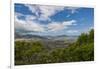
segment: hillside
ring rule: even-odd
[[[47,41],[43,43],[40,41],[28,41],[30,42],[22,41],[15,41],[15,65],[20,65],[35,64],[53,63],[69,62],[73,62],[88,61],[93,61],[94,59],[94,30],[92,29],[88,34],[84,33],[81,34],[75,42],[71,43],[66,43],[66,41],[64,45],[64,42],[61,42],[59,45],[59,42],[57,41],[53,43],[51,42],[47,42]],[[60,45],[60,47],[56,47],[54,46],[59,46]],[[56,48],[51,48],[51,47],[55,47]],[[63,47],[64,46],[66,47]]]

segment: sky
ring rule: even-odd
[[[61,35],[79,35],[84,32],[86,33],[87,32],[94,27],[94,9],[92,8],[80,7],[66,6],[62,6],[46,5],[30,4],[22,4],[16,3],[14,6],[14,24],[15,32],[26,35],[26,34],[39,35],[45,36],[46,35],[52,36]]]

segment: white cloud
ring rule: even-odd
[[[44,25],[39,23],[35,21],[36,17],[32,15],[24,15],[19,13],[15,13],[15,29],[23,30],[28,31],[32,31],[41,32],[45,32],[46,30],[55,32],[58,31],[62,30],[66,28],[67,28],[72,25],[76,25],[76,20],[65,21],[60,23],[61,22],[52,22],[48,24]],[[48,19],[48,16],[51,16],[50,12],[49,14],[42,13],[41,17],[47,17]],[[25,20],[18,19],[19,16],[25,16]],[[44,11],[42,7],[42,11],[49,12],[48,10],[44,9]],[[54,14],[55,14],[55,11],[51,11],[52,15]],[[50,6],[49,10],[52,8]],[[47,8],[46,6],[45,8]],[[59,7],[55,7],[57,8]],[[56,10],[57,10],[58,9],[56,9]],[[44,15],[43,16],[43,14],[44,14]]]
[[[65,9],[69,10],[71,12],[66,16],[67,18],[70,17],[72,14],[77,13],[78,13],[78,9],[81,9],[77,7],[66,7]]]
[[[72,25],[73,23],[73,26],[75,22],[76,24],[76,20],[72,20],[70,21],[66,21],[61,24],[65,25],[69,26],[67,25]]]
[[[50,6],[42,5],[38,5],[26,4],[25,6],[29,8],[30,11],[36,15],[38,20],[42,20],[43,21],[47,20],[51,21],[50,16],[52,16],[57,13],[64,10],[65,9],[70,10],[70,13],[72,13],[67,16],[66,17],[72,16],[70,15],[78,12],[77,10],[80,8],[75,7],[71,7],[57,6]]]
[[[27,4],[25,4],[26,8],[27,6],[28,8],[31,12],[36,14],[38,17],[39,15],[38,12],[39,14],[38,6],[34,5],[29,4],[31,5]]]
[[[51,16],[59,12],[60,11],[64,10],[65,7],[57,6],[50,6],[36,5],[26,5],[24,6],[28,7],[31,12],[36,14],[38,16],[40,17],[37,19],[42,20],[50,20],[50,16]],[[39,15],[39,13],[41,13],[40,16]]]
[[[79,12],[76,10],[80,8],[75,7],[71,7],[57,6],[53,6],[39,5],[35,5],[29,4],[25,4],[26,8],[27,6],[28,8],[31,12],[35,14],[38,20],[43,20],[41,21],[49,20],[50,22],[51,18],[50,20],[50,16],[52,16],[57,13],[64,10],[65,9],[70,10],[71,14],[70,13],[67,17],[71,16],[69,15]]]
[[[31,21],[36,19],[36,16],[30,15],[28,15],[24,17],[26,17],[26,20],[30,21],[29,20]]]
[[[33,17],[30,18],[28,15],[29,18],[26,18],[26,20],[21,20],[17,18],[19,17],[16,17],[20,15],[16,15],[15,16],[15,29],[23,30],[28,31],[34,31],[39,32],[43,32],[44,30],[43,26],[38,23],[34,21],[33,22]],[[32,20],[31,21],[31,19],[32,19]]]
[[[64,25],[60,23],[52,23],[48,24],[48,29],[51,31],[56,31],[64,29]]]
[[[77,30],[69,30],[66,32],[72,34],[73,33],[77,33],[79,31]]]
[[[42,14],[41,14],[40,18],[49,19],[49,17],[55,14],[60,11],[64,10],[64,7],[60,7],[54,6],[56,7],[50,6],[40,6],[40,10]]]
[[[68,8],[66,9],[71,11],[71,15],[72,14],[79,12],[76,10],[80,8],[74,7],[66,7]]]
[[[66,17],[67,17],[67,18],[71,16],[69,13]]]
[[[69,27],[67,26],[75,25],[73,24],[77,21],[73,20],[70,20],[72,21],[66,21],[61,23],[53,22],[49,24],[48,25],[48,29],[51,31],[56,31],[63,30],[64,29]]]

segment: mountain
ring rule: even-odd
[[[43,36],[30,34],[24,34],[24,35],[17,33],[15,33],[15,39],[26,39],[39,40],[49,40],[56,41],[60,40],[60,41],[64,40],[68,41],[66,40],[71,41],[75,41],[76,40],[78,36],[72,36],[64,35],[52,36]]]
[[[33,39],[31,38],[37,39],[35,38],[41,39],[45,39],[47,38],[37,35],[33,35],[29,34],[25,35],[15,34],[15,39],[22,39],[20,38],[29,39]]]

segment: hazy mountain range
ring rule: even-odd
[[[64,35],[52,36],[44,36],[36,35],[28,34],[24,35],[17,33],[15,33],[15,39],[26,39],[39,40],[70,40],[71,41],[76,40],[78,36],[72,36]]]

